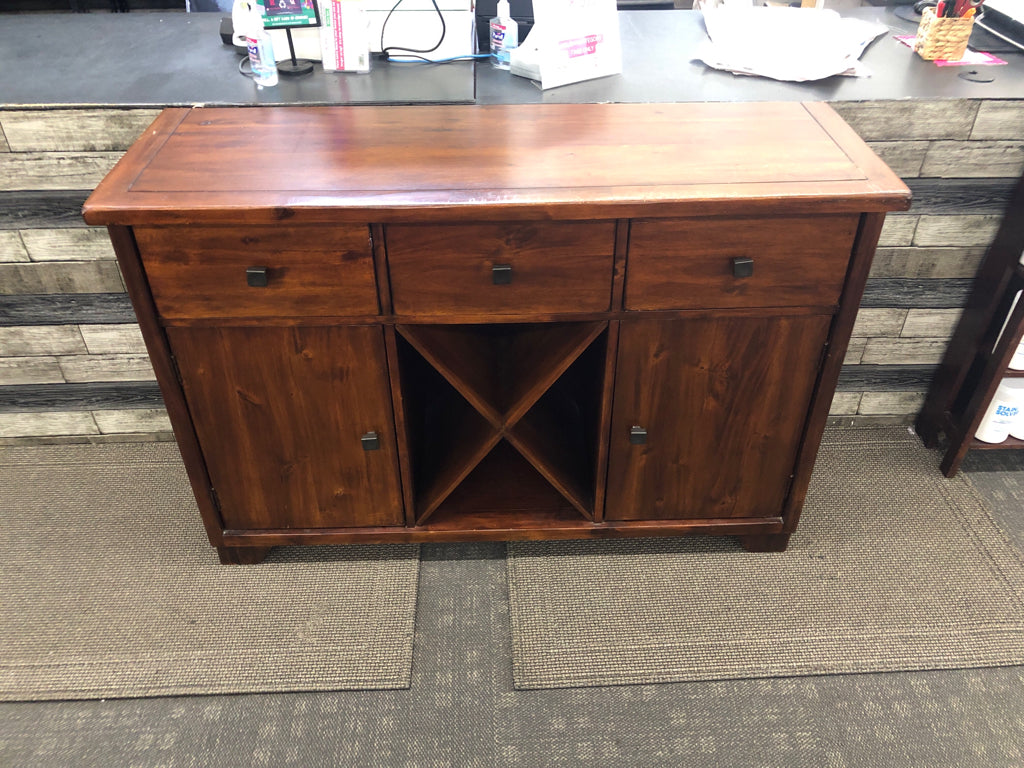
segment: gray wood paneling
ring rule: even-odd
[[[58,362],[67,382],[135,381],[156,380],[152,365],[147,355],[96,355],[84,354],[80,355],[58,357]]]
[[[0,263],[19,263],[30,261],[27,249],[18,231],[0,231]]]
[[[0,327],[0,357],[11,357],[45,355],[84,354],[87,349],[76,325],[41,325],[37,326]]]
[[[59,294],[16,296],[0,296],[0,326],[80,324],[101,324],[136,323],[136,318],[127,295],[123,293],[102,293],[98,294]]]
[[[872,278],[973,278],[986,252],[985,247],[959,248],[939,248],[908,247],[904,248],[878,248],[870,273]]]
[[[907,318],[900,335],[905,338],[921,337],[942,338],[950,338],[953,334],[957,323],[962,314],[962,309],[910,309]]]
[[[93,189],[113,167],[122,154],[118,152],[98,152],[63,155],[52,153],[13,153],[0,153],[0,190],[6,191],[23,190],[39,191],[44,190]]]
[[[60,227],[86,227],[81,212],[82,207],[90,192],[86,190],[55,190],[51,191],[18,191],[10,192],[0,191],[0,229],[18,229]]]
[[[1024,135],[1024,101],[984,101],[980,106],[971,135],[971,139],[988,140],[1020,140]]]
[[[0,111],[0,122],[12,151],[28,152],[125,151],[160,113],[158,109],[92,109],[86,110],[50,109],[46,110],[18,110]]]
[[[24,245],[29,257],[32,261],[78,261],[113,260],[115,256],[107,231],[103,228],[63,228],[61,229],[27,229],[20,232]]]
[[[857,392],[836,392],[831,403],[829,411],[829,415],[852,415],[857,413],[861,398],[861,393]]]
[[[949,342],[948,338],[870,338],[867,343],[864,353],[861,358],[861,365],[917,365],[938,364],[942,359]]]
[[[905,179],[921,175],[921,168],[925,161],[925,156],[928,152],[928,141],[870,141],[870,146],[876,155],[883,159],[890,168]]]
[[[859,415],[901,415],[914,414],[920,411],[925,399],[925,392],[916,393],[912,392],[863,392],[859,409]]]
[[[121,433],[147,433],[171,430],[171,425],[166,411],[162,409],[141,409],[137,410],[99,410],[91,413],[99,429],[102,434]]]
[[[944,279],[940,280],[920,279],[878,279],[872,278],[867,281],[861,307],[876,307],[889,308],[893,307],[914,308],[952,308],[963,307],[969,294],[973,281],[969,279]]]
[[[870,142],[871,148],[898,175],[905,179],[919,176],[929,144],[925,141],[892,141],[888,142]]]
[[[106,409],[163,409],[163,403],[158,386],[155,382],[99,382],[91,383],[42,384],[0,387],[0,412],[87,411]]]
[[[887,308],[863,308],[858,312],[852,334],[855,337],[895,337],[899,336],[907,315],[907,309]]]
[[[116,261],[87,261],[83,262],[52,262],[21,264],[0,264],[0,294],[9,295],[40,294],[111,293],[124,290]]]
[[[912,212],[920,214],[990,214],[1002,216],[1007,209],[1015,182],[1014,178],[941,179],[931,178],[907,179],[906,183],[913,193]]]
[[[951,142],[942,141],[931,144],[926,155],[921,171],[922,177],[959,178],[998,177],[1018,178],[1024,170],[1024,139],[1015,141]]]
[[[0,413],[0,437],[50,436],[67,435],[87,435],[100,434],[91,412],[59,412],[51,411],[34,413]]]
[[[13,385],[50,384],[65,382],[63,376],[55,357],[41,356],[37,357],[5,357],[0,360],[0,408],[3,404],[3,396],[2,387]]]
[[[907,101],[835,102],[831,105],[858,133],[866,141],[893,141],[955,139],[967,139],[970,135],[980,102],[971,100],[929,101]]]
[[[893,365],[889,366],[871,365],[857,365],[842,367],[837,389],[841,391],[868,391],[872,390],[924,392],[928,389],[937,369],[936,365]]]
[[[859,364],[867,343],[867,338],[851,338],[848,344],[846,353],[843,362],[844,365],[855,365]]]
[[[987,246],[991,244],[1001,221],[1001,216],[945,215],[921,216],[914,233],[912,245],[928,247],[969,246]]]
[[[885,219],[879,239],[879,245],[889,247],[907,246],[912,245],[915,231],[918,224],[919,216],[907,214],[889,214]]]
[[[80,326],[80,332],[85,342],[89,354],[147,354],[141,331],[137,324],[105,324],[103,325],[86,325]]]

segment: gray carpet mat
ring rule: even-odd
[[[193,694],[407,688],[410,684],[419,564],[417,545],[276,548],[261,566],[221,566],[206,539],[175,444],[161,443],[0,449],[0,700],[82,699]]]
[[[985,667],[1024,663],[1024,557],[997,527],[981,497],[963,476],[948,481],[937,471],[938,455],[923,448],[916,437],[898,429],[831,431],[822,446],[801,524],[785,554],[750,554],[729,539],[712,538],[510,543],[508,569],[515,683],[518,688],[546,688],[883,671]]]

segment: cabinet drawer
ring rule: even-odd
[[[757,217],[738,219],[676,219],[635,221],[631,226],[626,279],[626,309],[670,309],[832,305],[838,302],[859,219],[854,214],[807,217]],[[753,268],[749,276],[742,276],[744,266]]]
[[[167,320],[216,317],[285,317],[377,314],[378,306],[368,228],[364,226],[304,226],[299,228],[277,227],[216,228],[212,227],[135,228],[135,234],[158,313]],[[266,286],[249,285],[248,268],[265,268]],[[252,276],[253,282],[260,283],[259,275]]]
[[[543,222],[420,226],[412,225],[389,226],[385,232],[394,310],[397,314],[504,315],[536,313],[608,311],[610,303],[615,233],[614,222]]]

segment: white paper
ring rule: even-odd
[[[858,60],[869,43],[889,30],[884,25],[839,16],[835,11],[794,8],[761,7],[739,8],[726,6],[704,10],[703,15],[709,38],[698,49],[694,58],[713,68],[741,74],[762,76],[777,80],[799,82],[817,80],[840,74],[863,76],[867,71]]]

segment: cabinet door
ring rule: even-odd
[[[307,528],[399,525],[403,521],[382,328],[369,327],[298,327],[168,328],[168,335],[181,372],[186,397],[227,529]],[[366,451],[361,437],[376,432],[380,448]]]
[[[795,316],[790,317],[624,320],[621,325],[615,389],[605,518],[614,520],[756,517],[779,515],[786,496],[828,332],[831,316]],[[641,434],[630,438],[634,426],[646,430],[646,443]]]

